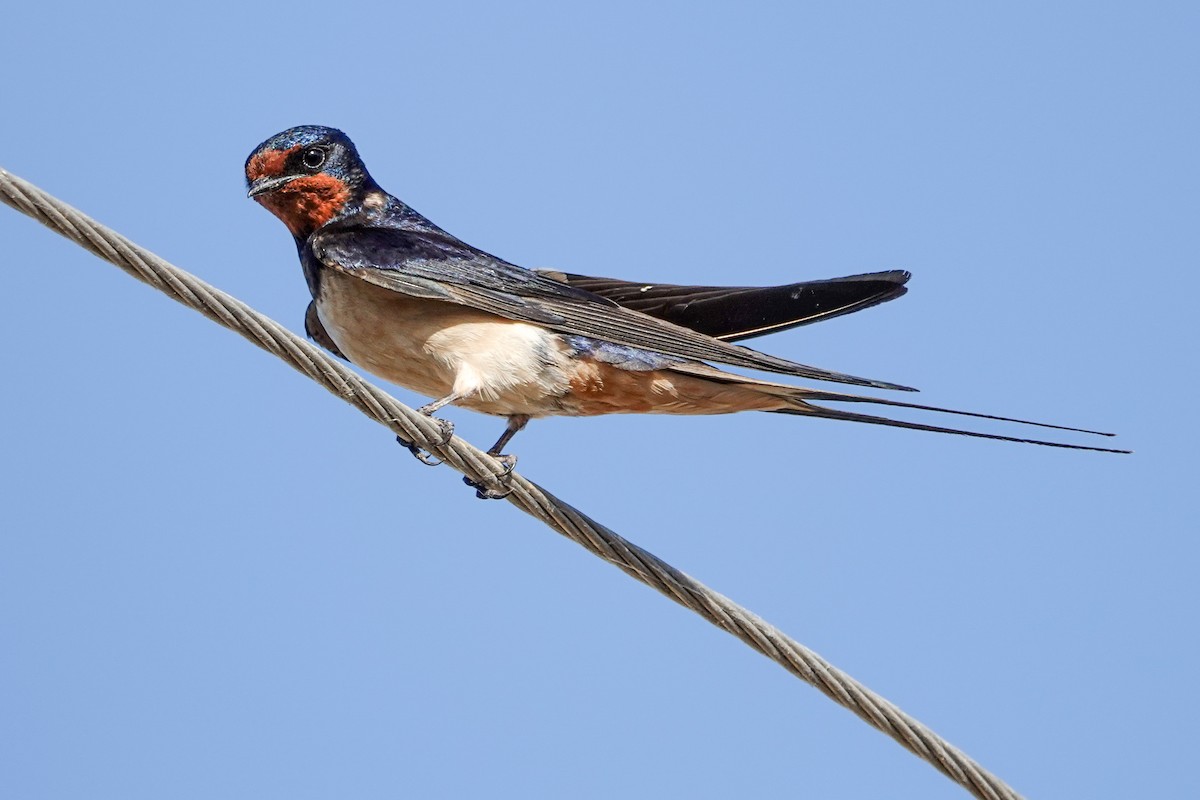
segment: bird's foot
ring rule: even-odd
[[[397,443],[408,450],[420,462],[428,466],[435,467],[441,465],[443,462],[431,453],[412,442],[406,440],[397,434],[396,439]]]
[[[415,458],[425,465],[437,467],[444,462],[422,447],[397,435],[396,439],[397,443],[409,450]],[[431,418],[439,425],[441,432],[441,437],[437,444],[443,446],[449,443],[453,436],[454,426],[450,421],[438,418]]]
[[[443,446],[449,443],[453,437],[455,428],[453,423],[448,420],[439,418],[431,417],[431,420],[437,423],[440,429],[441,434],[441,438],[438,442],[438,446]]]
[[[504,499],[513,491],[509,484],[509,479],[517,462],[517,457],[512,455],[492,455],[505,468],[495,479],[495,486],[490,486],[477,482],[466,476],[463,477],[463,482],[476,490],[476,498],[481,499]]]

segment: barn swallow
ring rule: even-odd
[[[382,378],[434,399],[419,410],[430,417],[449,404],[508,418],[506,430],[488,453],[511,466],[516,459],[502,455],[504,446],[533,418],[553,415],[586,416],[613,413],[720,414],[751,410],[820,417],[1074,449],[1122,452],[1118,450],[999,435],[892,419],[817,405],[812,401],[864,403],[939,412],[1108,436],[1112,434],[840,392],[805,388],[730,373],[705,362],[871,388],[915,391],[901,385],[818,369],[730,343],[855,311],[902,296],[909,273],[895,271],[770,287],[713,287],[652,284],[521,268],[457,239],[384,190],[370,176],[353,143],[340,130],[303,125],[277,134],[259,145],[244,164],[249,196],[276,215],[293,235],[312,300],[304,319],[308,335],[331,352]],[[447,440],[453,428],[441,419]]]

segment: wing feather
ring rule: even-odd
[[[726,341],[734,341],[780,331],[847,314],[892,300],[906,293],[905,285],[911,274],[901,270],[863,274],[825,280],[809,281],[777,286],[745,287],[693,286],[636,282],[553,271],[539,270],[544,276],[593,293],[626,307]]]

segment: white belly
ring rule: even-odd
[[[567,375],[572,362],[559,335],[533,325],[507,320],[456,304],[412,298],[333,271],[324,272],[317,312],[326,331],[351,362],[382,378],[437,400],[452,393],[471,393],[468,397],[454,404],[491,414],[541,416],[558,412],[558,400],[570,389]]]

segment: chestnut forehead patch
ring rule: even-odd
[[[284,167],[289,156],[300,149],[299,145],[283,150],[266,150],[253,155],[246,165],[246,177],[250,182],[265,177],[274,177],[283,173]]]

